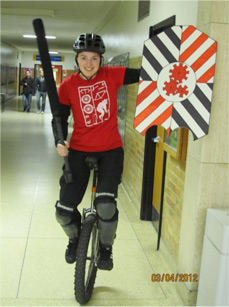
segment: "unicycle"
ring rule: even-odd
[[[94,287],[97,271],[97,264],[99,252],[99,242],[96,211],[94,205],[94,201],[96,192],[96,188],[98,176],[98,165],[96,157],[87,157],[85,162],[92,171],[93,169],[93,179],[91,199],[91,207],[87,209],[83,208],[82,221],[82,228],[80,234],[78,246],[76,255],[75,276],[74,282],[75,298],[80,304],[84,304],[88,302],[91,298]]]

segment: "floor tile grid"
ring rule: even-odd
[[[21,122],[23,121],[21,116],[16,115],[15,118],[15,112],[10,113],[11,116],[9,118],[9,113],[5,112],[7,113],[1,114],[1,125],[6,130],[2,129],[1,142],[7,141],[6,142],[7,149],[1,146],[2,152],[9,150],[8,145],[11,143],[15,142],[14,137],[15,127],[14,123],[20,126]],[[36,183],[36,187],[34,196],[32,201],[29,200],[31,206],[32,202],[32,207],[31,214],[29,217],[29,221],[28,231],[26,235],[25,232],[21,238],[20,233],[17,237],[19,241],[23,238],[25,241],[24,251],[21,251],[23,254],[22,260],[20,265],[21,269],[20,270],[16,297],[18,297],[20,286],[21,278],[24,266],[25,257],[26,255],[29,236],[30,231],[32,223],[32,219],[36,202],[37,192],[38,191],[39,179]],[[6,201],[8,200],[2,201],[2,182],[7,182],[6,189],[10,182],[11,184],[11,178],[14,177],[15,171],[11,174],[8,170],[6,163],[9,160],[4,160],[2,164],[2,158],[1,161],[1,170],[3,175],[4,173],[3,179],[1,178],[1,214],[4,205],[6,207],[13,204]],[[1,219],[1,235],[2,241],[8,241],[13,239],[16,243],[16,241],[13,236],[6,234],[9,228],[6,224],[5,230]],[[20,149],[23,147],[18,146],[17,149],[20,157]],[[17,184],[15,184],[11,193],[15,191],[15,187],[17,190]],[[10,155],[15,154],[14,150],[11,150]],[[20,205],[20,199],[18,199],[16,205]],[[17,252],[17,246],[14,247],[14,253]],[[17,156],[14,156],[14,160],[17,160]],[[13,123],[13,120],[16,118],[18,119]],[[27,173],[23,169],[23,174]],[[24,180],[23,176],[20,180]],[[2,122],[3,118],[3,124]],[[12,226],[14,225],[9,225]]]
[[[39,182],[39,178],[38,180],[35,193],[33,202],[33,206],[30,222],[28,232],[27,238],[26,242],[25,251],[22,264],[21,272],[18,285],[17,298],[19,297],[19,294],[21,281],[24,265],[27,249],[28,244],[30,235],[31,228],[34,214],[36,204],[37,194],[38,196]]]
[[[164,244],[163,239],[161,239],[159,251],[156,250],[157,244],[157,232],[153,228],[152,222],[148,221],[141,221],[139,217],[139,213],[133,205],[124,187],[121,183],[122,202],[122,206],[139,242],[145,255],[152,269],[152,274],[176,274],[177,270],[175,262],[171,257],[168,252]],[[170,284],[165,282],[159,284],[163,292],[166,299],[170,299],[167,301],[167,305],[181,306],[185,304],[184,303],[179,295],[175,286],[178,285]],[[130,213],[130,208],[133,210]]]
[[[30,228],[29,228],[31,231],[31,225],[30,223]],[[21,276],[20,278],[20,285],[21,283]],[[28,245],[28,240],[27,243],[26,248]],[[24,264],[24,259],[23,261],[23,266]],[[33,212],[34,214],[34,211]],[[27,249],[26,250],[27,252]]]
[[[20,273],[18,283],[16,298],[18,298],[20,289],[21,280],[24,267],[24,265],[27,249],[29,239],[30,231],[32,223],[33,216],[36,204],[37,193],[38,191],[39,182],[38,180],[36,187],[36,189],[33,201],[32,202],[32,209],[29,224],[27,236],[23,239],[25,239],[25,246],[23,256],[23,260],[22,258]],[[10,237],[6,237],[6,239],[10,239]]]

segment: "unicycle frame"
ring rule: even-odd
[[[90,208],[83,208],[82,221],[82,225],[89,214],[94,214],[97,219],[96,211],[94,203],[94,201],[96,197],[96,191],[98,176],[98,166],[96,163],[96,167],[94,164],[93,166],[91,165],[87,166],[93,171],[92,185],[91,190],[91,204]],[[93,260],[96,266],[97,266],[98,256],[97,258],[98,254],[99,242],[98,243],[99,238],[98,233],[97,221],[96,221],[94,226],[96,229],[96,235],[94,239],[94,248],[97,250],[94,250],[93,255],[95,256]],[[87,259],[89,260],[88,257]]]
[[[82,224],[83,223],[87,215],[92,213],[96,214],[96,210],[94,205],[94,201],[96,196],[96,191],[98,176],[98,167],[95,167],[91,170],[93,170],[93,177],[91,191],[91,204],[90,208],[83,208],[82,220]]]

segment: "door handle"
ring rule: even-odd
[[[157,136],[156,137],[152,139],[154,143],[159,143],[160,138],[161,137]]]

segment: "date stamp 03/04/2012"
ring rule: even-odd
[[[152,274],[151,278],[152,282],[198,282],[198,275],[196,274],[183,274],[179,273],[175,274],[166,274],[162,273],[164,274]]]

